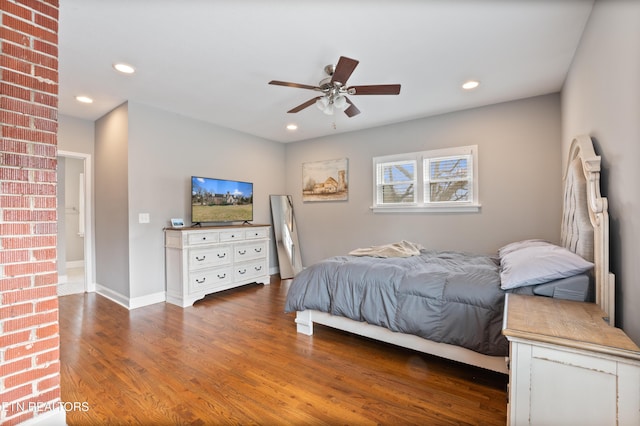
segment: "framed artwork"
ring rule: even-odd
[[[348,199],[348,158],[340,159],[303,163],[302,168],[302,176],[303,180],[302,184],[303,190],[302,198],[303,202],[310,201],[344,201]]]

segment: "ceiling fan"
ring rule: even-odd
[[[348,99],[346,95],[398,95],[400,92],[401,84],[373,85],[347,86],[347,81],[360,61],[341,56],[338,61],[337,65],[327,65],[324,69],[328,77],[320,81],[317,86],[272,80],[268,84],[313,90],[318,91],[324,95],[315,97],[288,111],[288,113],[296,113],[314,104],[327,115],[332,115],[335,109],[343,110],[348,117],[352,117],[360,113],[359,109]]]

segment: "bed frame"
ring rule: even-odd
[[[609,271],[609,223],[606,198],[600,195],[600,156],[596,157],[590,136],[580,135],[572,141],[566,168],[563,178],[564,188],[563,215],[561,229],[562,245],[589,260],[594,262],[593,278],[595,295],[595,301],[607,315],[609,324],[613,326],[615,315],[615,278]],[[506,357],[485,355],[465,348],[449,344],[434,342],[417,336],[395,332],[385,328],[314,310],[297,311],[295,320],[298,333],[312,335],[314,323],[319,324],[432,355],[507,374],[508,366]]]

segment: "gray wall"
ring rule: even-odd
[[[524,238],[542,238],[558,242],[560,231],[561,199],[561,126],[559,93],[427,118],[394,125],[286,145],[286,189],[293,197],[304,266],[329,256],[343,254],[355,248],[398,241],[404,239],[422,244],[428,248],[461,250],[479,253],[493,253],[505,243]],[[481,212],[451,214],[423,213],[411,214],[373,213],[369,208],[372,203],[372,157],[382,155],[478,144]],[[349,200],[342,202],[302,202],[302,164],[308,162],[348,157]]]
[[[640,252],[640,228],[637,223],[640,216],[640,166],[640,80],[640,2],[620,0],[596,1],[562,92],[563,157],[566,156],[571,139],[577,134],[589,134],[595,141],[597,154],[601,155],[603,167],[602,173],[603,195],[607,196],[609,200],[611,269],[616,275],[616,322],[636,343],[640,344],[640,289],[638,281],[640,266],[637,257]]]
[[[64,115],[60,115],[58,123],[58,150],[80,153],[89,154],[93,156],[94,152],[95,126],[94,122]]]
[[[94,203],[95,229],[96,283],[110,292],[112,296],[126,298],[130,297],[129,280],[129,255],[130,249],[128,223],[128,125],[127,104],[123,104],[95,122],[95,192]]]
[[[284,192],[284,145],[237,132],[137,103],[130,102],[97,121],[96,129],[96,227],[99,231],[96,236],[98,270],[109,271],[109,276],[98,273],[97,283],[133,300],[165,292],[163,228],[169,225],[170,217],[183,217],[188,224],[190,214],[190,176],[197,175],[254,182],[254,223],[271,223],[269,195]],[[149,213],[150,223],[139,223],[140,213]],[[271,255],[270,267],[277,267],[276,257]]]

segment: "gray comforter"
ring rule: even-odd
[[[388,328],[393,331],[417,335],[429,340],[457,345],[488,355],[506,356],[508,351],[507,341],[501,334],[505,292],[500,289],[499,264],[494,258],[463,253],[421,250],[420,255],[403,258],[382,258],[347,256],[332,257],[305,269],[295,277],[288,292],[285,308],[285,312],[302,311],[308,309],[316,310]]]

